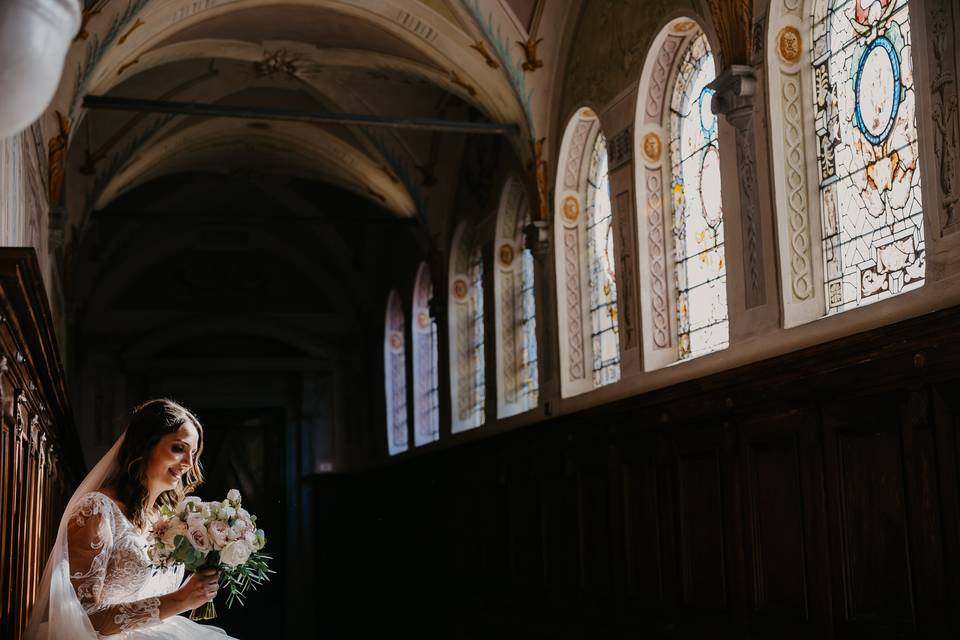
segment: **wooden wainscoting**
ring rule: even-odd
[[[79,441],[67,400],[63,373],[47,300],[35,252],[29,248],[1,248],[0,253],[0,422],[0,572],[0,638],[19,639],[26,624],[48,553],[53,544],[61,513],[84,471]]]
[[[349,476],[313,478],[305,498],[313,515],[317,575],[324,577],[315,623],[332,637],[372,637],[416,633],[418,638],[807,638],[953,638],[960,630],[960,308],[954,308],[831,343],[428,455],[402,460],[386,469]]]

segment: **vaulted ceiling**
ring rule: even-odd
[[[460,160],[449,156],[442,132],[339,122],[293,121],[256,116],[280,109],[385,119],[432,119],[512,124],[518,133],[508,137],[522,159],[529,161],[532,147],[529,108],[514,44],[504,41],[492,24],[499,18],[473,0],[88,0],[81,30],[70,50],[60,88],[49,113],[58,138],[51,141],[51,195],[64,204],[68,215],[67,237],[81,233],[91,210],[103,209],[124,193],[163,176],[195,171],[242,175],[283,175],[329,183],[367,199],[400,218],[424,217],[426,189],[436,181],[435,167]],[[245,107],[249,115],[240,118],[192,114],[85,108],[86,96]],[[514,21],[530,21],[535,2],[513,0]],[[492,3],[500,12],[511,11],[498,3]]]

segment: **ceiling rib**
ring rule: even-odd
[[[279,109],[253,106],[204,104],[195,102],[182,102],[140,99],[110,96],[86,95],[83,100],[83,108],[96,109],[177,114],[181,115],[291,121],[313,123],[354,125],[460,133],[498,135],[519,135],[519,125],[512,123],[501,124],[497,123],[456,121],[426,118],[404,118],[357,114]]]

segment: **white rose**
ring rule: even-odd
[[[250,522],[250,515],[248,511],[241,507],[237,509],[238,518],[239,517],[245,521]]]
[[[225,565],[231,567],[235,567],[246,562],[252,552],[251,548],[245,541],[236,541],[228,542],[220,553],[221,562]]]
[[[198,505],[202,502],[200,498],[195,496],[191,496],[186,498],[185,498],[178,503],[176,510],[179,513],[183,513],[188,507],[188,505],[194,504]]]
[[[201,513],[197,512],[190,512],[187,516],[186,523],[188,527],[192,529],[197,528],[205,528],[207,518]]]
[[[241,495],[239,491],[235,489],[228,490],[227,500],[234,503],[239,503],[241,500]]]
[[[233,507],[229,506],[223,506],[219,511],[218,518],[222,520],[226,521],[232,518],[236,515],[236,511]]]

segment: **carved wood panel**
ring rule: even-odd
[[[676,506],[678,521],[678,547],[681,572],[682,606],[693,614],[721,612],[728,606],[727,589],[727,574],[724,533],[724,480],[722,474],[722,454],[717,429],[680,432],[677,437],[676,468]]]
[[[873,634],[912,630],[916,628],[916,613],[910,566],[910,544],[908,531],[907,492],[898,406],[886,396],[868,396],[824,406],[825,457],[831,502],[831,524],[837,538],[833,551],[836,558],[834,569],[835,603],[843,626],[849,631]]]
[[[33,249],[0,249],[0,410],[0,638],[20,638],[37,593],[37,585],[56,532],[60,514],[77,483],[83,467],[77,436],[67,402],[63,374],[37,260]]]

